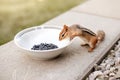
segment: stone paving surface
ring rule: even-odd
[[[97,15],[110,18],[119,19],[120,19],[120,8],[118,7],[120,7],[119,3],[120,5],[120,0],[88,0],[85,4],[83,3],[82,5],[78,5],[78,6],[72,9],[72,11],[80,12],[85,13],[96,15]]]
[[[106,34],[105,40],[91,53],[88,53],[87,49],[85,47],[81,47],[80,45],[81,41],[79,38],[74,39],[73,43],[64,51],[62,55],[55,59],[47,61],[39,61],[33,60],[29,57],[20,49],[15,45],[13,41],[10,42],[4,45],[0,46],[0,80],[78,80],[78,78],[80,78],[89,66],[98,58],[102,55],[104,50],[109,46],[111,46],[111,44],[114,40],[114,39],[120,35],[120,20],[118,20],[102,17],[74,11],[71,10],[49,21],[42,25],[58,25],[62,26],[65,24],[70,25],[75,24],[79,24],[84,26],[94,31],[95,32],[100,29],[104,30]]]

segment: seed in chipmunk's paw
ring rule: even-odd
[[[54,44],[50,43],[40,43],[42,44],[35,45],[30,49],[35,50],[48,50],[58,48],[58,46]]]

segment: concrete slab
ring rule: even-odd
[[[113,18],[118,19],[120,19],[120,0],[89,0],[87,1],[81,5],[78,6],[72,9],[72,11],[81,12],[92,14],[101,16]]]
[[[3,80],[78,80],[83,74],[91,65],[94,62],[101,56],[104,50],[108,47],[109,47],[116,37],[118,37],[120,33],[120,22],[119,20],[109,19],[102,17],[85,14],[81,13],[72,12],[68,12],[66,13],[61,15],[45,23],[47,25],[61,25],[68,24],[66,25],[76,24],[80,24],[96,32],[97,30],[101,29],[105,31],[106,32],[106,36],[104,41],[91,53],[88,53],[87,48],[79,46],[81,42],[80,42],[79,38],[74,39],[73,43],[64,51],[62,55],[55,59],[54,59],[47,61],[39,61],[33,60],[26,55],[25,54],[24,52],[15,45],[13,41],[10,42],[0,47],[0,79]]]

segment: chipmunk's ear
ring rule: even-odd
[[[66,25],[64,25],[64,29],[67,31],[68,30],[68,26]]]

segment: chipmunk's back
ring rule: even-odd
[[[96,34],[92,31],[91,30],[81,26],[76,24],[73,25],[69,27],[72,28],[70,29],[77,31],[75,30],[80,31],[93,35],[91,36],[96,36]]]

